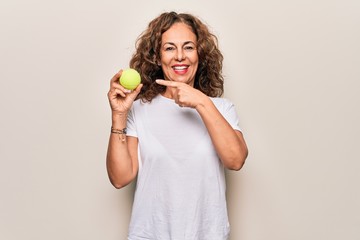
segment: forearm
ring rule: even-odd
[[[135,178],[137,171],[137,165],[133,158],[136,156],[132,156],[131,152],[129,149],[129,139],[123,134],[111,133],[110,135],[107,154],[107,169],[110,181],[116,188],[120,188],[125,186],[129,183]],[[113,116],[112,125],[113,129],[122,129],[126,128],[126,115],[122,116]]]
[[[226,168],[234,170],[239,170],[243,165],[247,156],[248,152],[247,147],[243,138],[241,132],[234,130],[231,126],[217,109],[213,103],[209,98],[204,98],[204,101],[195,108],[199,113],[202,118],[212,140],[212,142],[220,159]]]

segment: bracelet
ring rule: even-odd
[[[124,143],[125,139],[125,136],[127,132],[127,129],[126,128],[120,129],[116,129],[112,127],[111,128],[111,133],[118,134],[119,134],[119,140],[123,141]],[[121,139],[120,137],[121,134]]]

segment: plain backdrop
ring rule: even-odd
[[[231,240],[320,240],[360,240],[359,136],[360,132],[359,96],[360,82],[360,0],[277,0],[271,1],[261,0],[219,1],[207,0],[159,1],[100,1],[70,0],[56,1],[34,0],[2,0],[0,7],[0,239],[9,240],[70,239],[83,240],[125,240],[130,216],[134,184],[118,191],[109,184],[105,166],[105,157],[111,122],[107,96],[110,78],[121,68],[126,68],[134,49],[136,39],[150,21],[164,11],[189,12],[201,18],[219,38],[219,45],[224,55],[225,96],[235,103],[249,148],[250,154],[242,171],[227,173],[228,189],[227,193],[229,213],[232,229]]]

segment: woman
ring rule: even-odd
[[[128,237],[129,240],[149,239],[154,240],[188,239],[195,240],[219,240],[228,239],[229,227],[226,205],[224,168],[238,171],[243,165],[248,153],[246,145],[238,124],[238,118],[232,103],[220,97],[223,92],[223,78],[221,74],[223,57],[217,46],[217,39],[200,20],[189,14],[180,14],[170,12],[162,14],[149,23],[148,28],[138,39],[135,53],[130,62],[130,67],[139,71],[142,77],[142,83],[133,91],[126,90],[118,83],[122,70],[112,78],[108,96],[112,112],[112,131],[109,142],[107,158],[107,170],[111,182],[117,189],[125,186],[137,177],[137,183]]]

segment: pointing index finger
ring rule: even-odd
[[[178,83],[172,81],[157,79],[156,82],[157,84],[170,87],[178,87]]]

